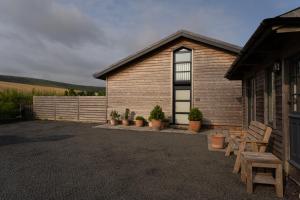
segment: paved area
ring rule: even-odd
[[[238,175],[232,174],[234,158],[225,158],[223,152],[212,152],[207,149],[207,137],[201,134],[195,135],[176,133],[146,132],[92,128],[95,125],[89,124],[67,122],[31,121],[4,125],[0,125],[0,199],[27,200],[44,199],[127,199],[131,200],[138,199],[206,199],[213,200],[217,199],[244,200],[270,200],[276,199],[273,187],[263,186],[256,186],[254,195],[248,195]]]

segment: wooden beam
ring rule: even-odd
[[[283,28],[278,28],[276,31],[276,33],[289,33],[296,32],[300,32],[300,27],[281,27]]]

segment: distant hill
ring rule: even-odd
[[[21,84],[25,84],[35,86],[43,86],[48,88],[52,88],[71,89],[78,90],[95,92],[98,91],[105,90],[105,87],[88,86],[82,85],[72,84],[60,82],[52,81],[48,80],[40,79],[25,77],[12,76],[4,75],[0,75],[0,81],[3,82],[7,82]]]

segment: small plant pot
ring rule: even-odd
[[[162,121],[160,120],[154,120],[153,118],[152,123],[152,128],[156,130],[159,130],[163,128],[162,125]]]
[[[211,147],[217,149],[223,149],[224,147],[225,140],[225,136],[220,134],[214,134],[216,135],[212,135],[211,138]]]
[[[189,121],[189,130],[196,133],[200,131],[201,127],[201,121]]]
[[[152,122],[150,121],[149,120],[148,125],[151,129],[152,127]]]
[[[118,120],[112,119],[111,118],[110,123],[112,126],[116,126],[118,124]]]
[[[135,123],[136,126],[139,127],[143,127],[144,125],[144,121],[142,120],[136,120]]]
[[[127,126],[129,126],[129,120],[124,119],[123,121],[122,119],[122,125]]]

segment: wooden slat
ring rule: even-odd
[[[79,96],[34,96],[34,104],[33,106],[34,110],[36,119],[62,120],[73,121],[98,122],[106,122],[106,111],[107,107],[106,102],[107,102],[106,97],[100,96],[85,96],[83,97]]]

